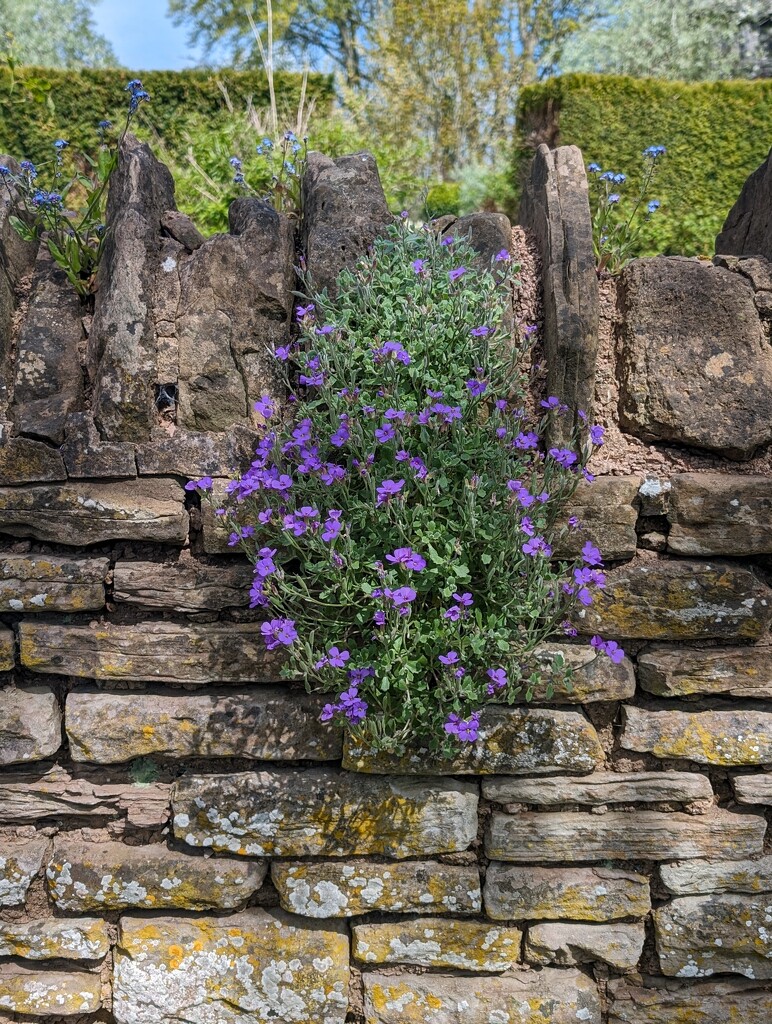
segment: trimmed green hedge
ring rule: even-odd
[[[649,145],[666,145],[668,153],[662,161],[650,196],[660,199],[663,206],[641,231],[641,255],[661,254],[712,255],[716,237],[747,176],[765,159],[772,143],[772,80],[715,82],[693,84],[616,76],[572,74],[522,89],[518,105],[514,176],[519,184],[536,144],[576,144],[582,151],[586,163],[597,161],[603,168],[625,173],[633,180],[626,187],[629,194],[640,179],[641,153]]]
[[[269,106],[267,77],[261,71],[167,71],[129,72],[118,70],[93,70],[71,71],[25,67],[16,70],[13,88],[10,72],[0,73],[0,151],[39,162],[51,157],[53,141],[59,137],[67,139],[74,151],[93,152],[97,146],[96,124],[104,118],[119,126],[125,116],[127,98],[123,88],[131,77],[140,77],[152,100],[143,106],[135,123],[137,134],[176,150],[185,145],[187,125],[196,119],[218,117],[228,108],[220,84],[224,87],[235,110],[244,110],[250,98],[256,108]],[[296,111],[301,89],[302,75],[277,71],[275,75],[276,92],[288,110]],[[315,100],[317,110],[330,107],[333,91],[332,80],[328,75],[309,75],[306,94],[307,102]]]

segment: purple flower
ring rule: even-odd
[[[417,593],[412,587],[401,587],[391,593],[391,600],[395,607],[400,608],[408,605],[416,599]]]
[[[350,434],[348,423],[349,417],[345,413],[340,415],[340,424],[336,431],[330,437],[330,443],[335,447],[340,448],[349,440]]]
[[[303,319],[304,317],[312,315],[314,312],[315,307],[313,303],[311,303],[306,306],[298,306],[296,310],[296,318],[299,320]]]
[[[509,252],[505,247],[496,254],[495,259],[498,262],[508,261],[511,257]]]
[[[490,326],[482,325],[474,328],[470,331],[471,336],[476,337],[483,337],[487,336],[490,332]]]
[[[265,394],[253,404],[254,410],[260,414],[263,418],[267,420],[271,418],[275,411],[273,400],[269,395]]]
[[[471,593],[467,592],[459,593],[457,592],[453,594],[453,599],[462,607],[467,608],[473,606],[473,597]]]
[[[346,663],[350,658],[350,653],[346,650],[341,651],[336,645],[329,649],[328,653],[316,662],[314,667],[317,670],[327,667],[338,668],[344,668]]]
[[[317,329],[316,327],[315,332],[318,335],[323,336],[331,334],[336,328],[332,325],[329,324]]]
[[[259,607],[266,607],[269,603],[268,599],[264,592],[264,579],[258,576],[253,581],[250,590],[250,602],[249,607],[252,609]]]
[[[273,650],[281,645],[286,646],[291,646],[294,641],[298,638],[294,620],[283,618],[276,618],[261,624],[261,633],[265,641],[268,650]]]
[[[594,425],[590,427],[590,438],[593,445],[598,446],[602,445],[603,443],[605,431],[603,427],[599,425]]]
[[[549,455],[560,465],[567,469],[572,467],[578,460],[578,456],[571,449],[565,448],[549,448]]]
[[[487,389],[488,385],[487,382],[475,379],[471,379],[464,382],[473,397],[479,397],[483,395]]]
[[[598,635],[594,635],[590,641],[590,645],[600,653],[604,653],[616,664],[621,663],[624,657],[624,651],[621,649],[616,641],[605,641]]]
[[[464,275],[467,272],[465,266],[460,266],[449,271],[448,276],[450,281],[454,282]]]
[[[443,391],[437,391],[427,388],[426,391],[428,397],[432,399],[441,399],[445,396]]]
[[[276,554],[277,550],[266,547],[259,549],[258,558],[254,566],[254,575],[265,578],[277,571],[277,567],[273,559]]]
[[[568,518],[568,524],[571,529],[581,529],[581,523],[577,516],[573,515]]]
[[[212,489],[213,485],[213,480],[211,476],[205,476],[197,480],[192,480],[187,483],[184,488],[185,490],[190,492],[195,491],[208,491]]]
[[[458,621],[461,616],[461,609],[456,605],[452,606],[443,613],[443,617],[449,620],[454,621]]]
[[[399,342],[392,341],[388,341],[378,349],[373,350],[373,359],[377,362],[388,357],[392,357],[406,366],[411,362],[409,354]]]
[[[565,620],[561,623],[561,627],[565,635],[571,637],[575,637],[579,634],[577,630],[569,620]]]
[[[415,552],[409,547],[396,548],[393,553],[386,555],[386,560],[395,565],[400,565],[406,569],[412,571],[422,571],[426,566],[426,562],[424,558]]]
[[[374,434],[377,441],[382,444],[386,443],[394,439],[395,435],[395,431],[391,423],[387,422],[380,427],[375,429]]]
[[[595,477],[586,467],[582,469],[582,474],[585,480],[590,483],[594,482]]]
[[[531,519],[526,516],[521,519],[520,525],[520,529],[528,536],[533,537],[535,533],[535,528]]]
[[[478,739],[479,721],[479,712],[475,712],[466,720],[462,719],[457,715],[453,713],[450,714],[444,725],[445,732],[450,735],[454,735],[462,742],[474,742]]]
[[[340,521],[342,510],[331,509],[323,526],[323,531],[321,535],[323,541],[330,542],[338,538],[344,526]]]
[[[246,526],[238,528],[230,534],[228,540],[228,546],[236,546],[241,540],[246,539],[254,535],[255,530],[253,526]]]
[[[416,456],[411,458],[409,464],[411,468],[415,473],[417,478],[421,480],[425,479],[428,474],[428,469],[422,459]]]
[[[459,660],[459,656],[457,652],[453,650],[439,656],[438,660],[445,666],[450,666],[458,664]]]
[[[582,549],[582,558],[585,563],[592,566],[596,566],[602,565],[602,559],[600,551],[598,549],[591,541],[587,541]]]
[[[301,385],[308,386],[321,386],[324,381],[324,376],[323,372],[319,371],[310,375],[304,374],[299,375],[298,380]]]
[[[426,269],[426,265],[424,260],[419,258],[415,260],[411,263],[411,267],[417,275],[421,275],[425,273]]]
[[[508,677],[506,672],[503,668],[487,669],[487,675],[491,681],[487,688],[487,692],[490,697],[498,691],[506,687],[508,683]]]
[[[525,554],[534,557],[540,554],[550,558],[552,551],[551,546],[546,542],[542,536],[535,536],[524,544],[522,549]]]
[[[346,477],[346,472],[345,468],[332,463],[326,463],[323,468],[319,478],[327,486],[331,486],[334,482],[342,480]]]
[[[348,675],[351,683],[357,686],[364,682],[368,678],[373,677],[375,673],[372,667],[361,667],[359,668],[353,668],[349,670]]]
[[[292,347],[288,345],[276,347],[274,353],[276,358],[280,361],[285,362],[292,356]]]
[[[405,483],[404,479],[396,480],[386,479],[377,488],[377,498],[376,507],[388,502],[402,491]]]
[[[523,450],[538,448],[539,438],[535,432],[528,432],[526,433],[520,432],[513,442],[514,447]]]
[[[540,402],[540,406],[545,409],[552,411],[554,410],[562,413],[563,412],[567,411],[568,407],[564,404],[555,396],[550,396],[547,400],[543,400]]]
[[[441,239],[441,246],[448,246],[454,243],[455,239],[453,235],[448,235]]]

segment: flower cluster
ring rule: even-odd
[[[266,136],[254,147],[261,178],[265,179],[265,187],[254,188],[249,184],[241,156],[233,155],[229,161],[233,174],[233,183],[246,193],[256,195],[268,202],[277,210],[295,216],[299,215],[301,182],[307,165],[308,139],[299,140],[293,131],[287,130],[276,140]]]

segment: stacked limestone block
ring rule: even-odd
[[[187,478],[208,473],[223,482],[248,457],[252,440],[251,397],[272,384],[266,346],[289,334],[291,317],[290,233],[281,218],[259,206],[237,205],[230,233],[204,242],[174,209],[170,181],[147,149],[129,142],[111,206],[114,229],[94,314],[74,309],[66,332],[45,310],[67,317],[66,285],[39,266],[25,314],[3,341],[19,381],[33,341],[45,366],[35,417],[26,415],[35,380],[6,390],[0,473],[0,1021],[232,1024],[576,1024],[768,1024],[772,1017],[772,858],[764,852],[772,766],[772,595],[766,570],[772,549],[772,482],[767,476],[678,474],[667,480],[611,476],[577,492],[574,509],[612,562],[605,599],[580,620],[584,638],[597,631],[622,641],[629,655],[616,666],[584,644],[545,646],[544,671],[559,648],[575,667],[573,687],[523,708],[488,707],[481,717],[480,742],[451,761],[431,759],[419,747],[395,759],[357,747],[319,719],[320,699],[282,680],[247,607],[250,569],[215,521],[182,487]],[[323,280],[370,241],[389,219],[372,158],[359,155],[335,162],[316,157],[307,182],[305,237],[311,271]],[[471,225],[485,254],[507,242],[502,219],[486,215]],[[641,549],[638,536],[654,516],[668,543],[662,556]],[[81,369],[79,387],[56,363],[52,353],[60,343]]]

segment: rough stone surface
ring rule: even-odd
[[[713,792],[709,779],[701,774],[675,771],[620,773],[603,771],[579,778],[553,776],[541,779],[497,778],[482,780],[482,794],[485,799],[500,803],[518,803],[542,806],[559,806],[565,804],[581,804],[595,806],[618,803],[629,804],[633,803],[672,802],[685,803],[703,800],[712,800]]]
[[[102,441],[89,413],[74,413],[68,417],[66,428],[66,441],[61,450],[69,477],[77,479],[100,478],[134,478],[137,474],[137,470],[134,445],[127,442]]]
[[[115,961],[113,1013],[117,1024],[178,1024],[183,1019],[195,1024],[276,1024],[280,1021],[344,1024],[348,1003],[349,939],[338,924],[316,925],[312,928],[279,912],[253,909],[223,918],[123,917]]]
[[[628,560],[635,556],[638,541],[636,530],[638,511],[635,506],[641,481],[641,476],[617,477],[597,477],[593,483],[581,482],[570,501],[570,515],[578,517],[582,526],[581,530],[568,530],[555,546],[555,556],[563,558],[575,558],[588,540],[596,544],[601,551],[605,562]]]
[[[24,903],[26,895],[32,880],[41,870],[49,841],[43,838],[10,843],[0,842],[0,907],[13,907]]]
[[[601,815],[578,812],[546,812],[509,815],[499,812],[493,814],[486,838],[486,853],[491,858],[513,862],[556,861],[571,862],[616,859],[668,860],[694,857],[740,859],[761,853],[767,823],[761,816],[715,809],[710,814],[696,816],[680,813],[662,813],[655,811],[611,812]]]
[[[4,672],[12,670],[15,664],[15,640],[13,632],[6,627],[0,625],[0,672]]]
[[[772,892],[772,855],[755,860],[727,861],[712,861],[692,860],[660,865],[659,871],[662,883],[669,892],[678,895],[694,895],[710,893],[740,892],[747,893]]]
[[[33,969],[12,963],[2,963],[0,967],[0,1009],[34,1017],[77,1017],[97,1011],[101,1005],[101,980],[98,974],[73,970],[67,971],[44,969]]]
[[[190,217],[177,210],[167,210],[161,217],[161,225],[165,232],[190,251],[194,251],[204,244],[205,238],[198,230]]]
[[[205,433],[179,429],[171,436],[162,431],[149,442],[141,443],[136,446],[136,459],[140,475],[173,475],[196,479],[204,476],[223,477],[245,470],[253,458],[258,436],[256,431],[236,422],[226,433],[219,434]]]
[[[740,460],[750,458],[757,448],[772,441],[772,355],[754,303],[753,291],[739,275],[697,260],[673,257],[633,260],[621,274],[619,291],[622,310],[619,411],[621,428],[645,440],[664,441],[715,451],[727,457]]]
[[[109,567],[109,560],[105,558],[83,560],[49,555],[0,555],[0,611],[33,613],[46,611],[75,612],[102,609],[105,604],[105,583]]]
[[[264,862],[190,856],[159,844],[130,846],[117,842],[98,843],[84,842],[66,836],[57,839],[46,872],[50,896],[60,910],[87,912],[130,908],[203,910],[214,908],[232,908],[243,904],[262,885],[268,867]]]
[[[250,564],[211,564],[184,557],[177,561],[160,565],[156,562],[127,561],[121,560],[116,563],[113,575],[114,600],[147,608],[182,612],[219,611],[232,607],[246,607],[249,603],[249,590],[254,575]]]
[[[0,690],[0,764],[6,765],[40,760],[56,753],[62,742],[62,717],[55,694],[47,686],[26,687],[10,687]]]
[[[753,256],[760,255],[772,261],[772,149],[764,162],[746,179],[738,199],[729,212],[721,231],[716,240],[716,253],[743,256]]]
[[[66,480],[67,474],[61,453],[47,444],[27,438],[4,436],[0,445],[0,486],[18,486],[22,484],[40,482],[57,482]]]
[[[534,688],[533,703],[546,702],[558,704],[574,704],[624,700],[635,695],[635,673],[631,661],[625,658],[617,665],[604,655],[601,655],[587,644],[565,644],[549,642],[536,648],[534,659],[535,668],[541,673],[543,681]],[[571,669],[571,689],[560,686],[550,692],[551,665],[555,654],[560,654]]]
[[[660,965],[664,975],[682,977],[706,977],[716,973],[737,973],[753,979],[772,978],[772,934],[768,928],[772,905],[772,893],[752,894],[719,894],[679,897],[654,911],[655,936]]]
[[[765,804],[772,805],[772,774],[761,774],[763,775],[739,776],[733,778],[732,783],[736,800],[742,804]]]
[[[620,737],[620,745],[626,749],[650,753],[663,758],[683,758],[700,763],[726,766],[763,764],[772,761],[772,712],[740,708],[698,711],[654,710],[624,707],[624,727]]]
[[[76,960],[99,960],[108,953],[111,945],[106,922],[98,918],[60,919],[46,918],[28,921],[0,922],[0,956],[13,956],[35,961],[55,959]]]
[[[561,146],[552,151],[542,144],[535,154],[521,200],[520,224],[534,232],[542,264],[544,319],[541,337],[547,363],[547,386],[549,394],[559,396],[569,407],[574,417],[579,409],[590,412],[593,398],[598,346],[599,294],[593,243],[588,184],[582,154],[576,146]],[[556,441],[570,432],[571,423],[559,423],[552,435]]]
[[[196,694],[174,691],[109,693],[89,688],[68,693],[66,708],[66,726],[72,759],[103,764],[116,763],[143,756],[187,757],[235,757],[259,760],[335,760],[341,757],[342,738],[339,730],[318,721],[323,702],[319,697],[280,688],[258,688],[241,692],[219,690]]]
[[[405,778],[365,777],[352,773],[306,769],[205,776],[185,775],[174,784],[173,801],[175,835],[190,845],[252,856],[339,856],[378,854],[398,858],[446,853],[467,849],[477,833],[478,787],[470,782]]]
[[[580,712],[534,708],[512,708],[489,705],[481,710],[479,740],[450,760],[433,756],[423,747],[400,757],[387,754],[377,754],[347,741],[344,757],[344,767],[361,772],[409,774],[540,774],[558,770],[591,771],[603,761],[603,752],[595,730]]]
[[[567,920],[603,922],[630,917],[645,917],[651,909],[649,882],[645,876],[617,869],[601,867],[546,867],[514,866],[493,861],[488,867],[484,891],[486,915],[496,920],[523,919]]]
[[[179,484],[171,480],[157,481],[133,481],[128,484],[87,482],[80,484],[0,488],[0,533],[69,545],[81,546],[118,540],[146,541],[182,545],[187,537],[188,515],[184,507],[184,492]]]
[[[772,649],[764,647],[715,648],[656,647],[643,652],[638,659],[638,681],[643,690],[662,697],[720,694],[735,697],[772,698]]]
[[[361,152],[333,160],[316,151],[308,155],[308,166],[303,182],[303,246],[308,271],[317,290],[327,289],[331,296],[335,294],[335,283],[341,270],[352,267],[392,220],[381,184],[375,159],[369,152]]]
[[[350,862],[271,862],[271,876],[285,910],[311,918],[349,917],[374,911],[394,913],[473,913],[481,909],[481,893],[477,865],[450,865],[432,861],[411,861],[384,863],[361,859]]]
[[[696,557],[723,555],[744,557],[772,553],[772,481],[769,477],[695,473],[675,475],[672,479],[672,492],[668,517],[671,523],[668,539],[668,548],[677,554]]]
[[[479,255],[479,263],[482,268],[490,268],[497,254],[503,250],[510,251],[512,244],[512,227],[508,217],[502,213],[488,212],[477,212],[457,218],[447,232],[458,238],[466,238]]]
[[[596,597],[593,605],[574,618],[581,633],[623,638],[674,640],[755,640],[760,638],[772,617],[772,592],[748,570],[728,563],[677,560],[640,560],[607,573],[607,585],[602,595]]]
[[[433,975],[395,977],[374,972],[365,974],[365,1024],[507,1024],[575,1024],[580,1021],[590,1024],[601,1024],[601,1012],[595,983],[579,971],[548,968],[539,972],[521,971],[505,978],[482,978]]]
[[[271,670],[274,661],[268,652],[255,624],[177,624],[160,621],[144,623],[141,630],[131,626],[104,623],[96,628],[88,626],[65,626],[24,621],[20,627],[21,662],[30,671],[111,681],[127,680],[186,683],[243,682],[277,678]]]
[[[226,488],[228,481],[223,478],[214,479],[210,500],[201,503],[201,535],[204,552],[209,555],[217,555],[221,554],[241,556],[242,552],[238,545],[233,546],[228,543],[230,532],[223,519],[215,514],[215,508],[224,506],[228,498]]]
[[[352,956],[362,964],[400,964],[431,968],[442,968],[472,971],[503,972],[516,966],[519,957],[522,935],[520,928],[490,925],[490,923],[437,918],[418,918],[404,921],[354,925],[352,932]]]
[[[555,922],[531,925],[528,930],[525,948],[525,959],[530,963],[539,965],[556,964],[563,966],[600,962],[621,971],[635,970],[642,954],[645,936],[644,924],[640,922],[631,923],[599,924]]]
[[[646,987],[621,980],[612,980],[609,986],[612,997],[608,1024],[730,1024],[767,1024],[772,1017],[772,991],[758,991],[755,983],[724,980],[717,982],[675,982],[659,978],[648,978]]]

